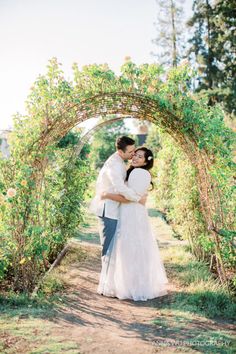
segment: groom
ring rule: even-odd
[[[102,193],[105,192],[119,194],[123,195],[127,199],[134,202],[144,203],[146,198],[142,198],[133,190],[125,185],[126,171],[126,166],[124,161],[132,159],[135,151],[135,141],[129,137],[123,136],[116,139],[116,152],[107,159],[99,173],[96,185],[96,195],[91,204],[90,211],[94,213],[99,217],[101,225],[100,235],[102,246],[102,256],[106,255],[108,249],[116,230],[119,214],[119,202],[107,199],[103,200],[101,198]]]

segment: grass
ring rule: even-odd
[[[77,343],[68,341],[63,343],[61,343],[62,340],[63,339],[54,337],[52,340],[51,340],[46,344],[41,345],[35,349],[30,352],[30,354],[36,354],[55,353],[53,354],[62,353],[75,354],[79,354],[79,347]]]
[[[168,271],[170,279],[174,281],[178,278],[178,283],[181,287],[181,291],[175,295],[173,303],[171,303],[171,308],[179,308],[205,316],[209,318],[216,318],[236,320],[236,303],[233,298],[233,297],[228,294],[226,287],[224,288],[213,276],[208,269],[208,267],[205,263],[198,261],[187,251],[185,247],[172,247],[162,251],[164,262]]]
[[[163,336],[157,344],[164,347],[170,346],[170,342],[180,350],[184,351],[188,348],[203,353],[218,353],[227,354],[234,353],[236,349],[235,339],[233,336],[233,323],[236,319],[236,304],[234,300],[212,275],[209,271],[207,265],[198,261],[187,251],[187,247],[173,246],[162,250],[162,256],[170,281],[175,283],[178,290],[157,305],[158,313],[158,317],[153,322],[161,332]],[[165,341],[167,331],[171,341]]]
[[[0,353],[8,354],[23,353],[37,354],[54,353],[54,354],[61,353],[79,354],[79,349],[78,344],[69,340],[66,341],[62,336],[53,334],[54,326],[52,322],[33,318],[28,318],[27,320],[14,318],[10,322],[3,319],[0,320],[1,327],[0,340]]]
[[[27,294],[18,294],[11,292],[7,294],[1,294],[0,299],[0,329],[0,353],[8,354],[23,353],[57,353],[64,352],[58,349],[60,348],[55,349],[58,344],[58,338],[50,335],[53,328],[53,323],[52,321],[55,316],[58,307],[59,299],[59,295],[47,296],[41,292],[33,299]],[[45,347],[42,347],[42,343],[45,343]],[[71,352],[72,353],[78,353],[78,351]]]
[[[68,265],[76,264],[86,259],[87,255],[85,251],[75,242],[71,241],[70,247],[69,251],[63,259],[59,267],[55,268],[50,274],[46,276],[40,288],[41,293],[48,295],[52,295],[55,293],[60,293],[68,287],[70,286],[70,279],[68,276]]]
[[[170,296],[164,297],[162,301],[155,302],[157,316],[152,323],[157,328],[158,337],[154,344],[159,350],[160,346],[168,354],[168,346],[175,346],[177,352],[212,353],[230,354],[236,352],[233,334],[233,322],[236,318],[236,305],[232,298],[213,276],[209,271],[207,265],[196,260],[190,253],[187,247],[181,245],[175,246],[170,244],[160,249],[170,283],[174,284],[175,289]],[[0,325],[1,329],[0,336],[0,353],[8,354],[23,353],[60,353],[79,354],[79,345],[68,338],[61,337],[56,333],[54,319],[60,308],[61,303],[65,303],[66,290],[72,283],[77,281],[78,275],[78,263],[87,257],[86,252],[82,250],[78,243],[72,241],[72,246],[69,252],[63,260],[59,268],[55,269],[44,281],[36,297],[32,299],[26,294],[16,294],[12,292],[0,295]],[[93,216],[89,216],[76,240],[84,240],[91,243],[99,241],[96,229],[96,220]],[[68,276],[68,265],[75,265],[73,269]],[[159,232],[167,232],[159,223]],[[158,215],[154,213],[150,215],[153,219]]]
[[[62,299],[64,290],[70,286],[70,279],[68,276],[68,265],[77,264],[86,258],[87,254],[78,244],[72,243],[69,253],[64,258],[61,263],[59,268],[55,268],[50,274],[46,276],[36,296],[32,298],[28,293],[18,293],[11,291],[4,293],[0,293],[0,314],[6,314],[10,317],[25,315],[25,316],[40,317],[53,317]]]
[[[235,345],[233,342],[232,333],[230,333],[226,330],[217,330],[214,326],[210,324],[203,317],[196,318],[195,316],[179,310],[175,311],[174,313],[166,310],[162,312],[162,317],[154,320],[153,323],[157,326],[159,333],[158,343],[155,343],[162,347],[174,347],[178,348],[178,351],[185,352],[188,348],[201,353],[213,354],[212,353],[230,354],[235,352]]]
[[[86,258],[86,253],[78,245],[74,244],[63,260],[59,268],[54,269],[45,279],[37,294],[34,298],[25,293],[18,294],[10,291],[4,294],[0,294],[0,353],[3,354],[27,353],[31,354],[60,353],[79,354],[79,347],[77,343],[69,339],[55,333],[55,319],[60,311],[61,304],[65,302],[65,291],[71,280],[67,273],[69,264],[77,264]]]
[[[96,216],[91,214],[88,214],[86,217],[86,221],[84,221],[80,226],[80,230],[79,228],[78,233],[74,239],[80,242],[87,242],[95,244],[100,244],[100,239],[98,233],[98,220]]]
[[[58,303],[58,294],[50,297],[45,297],[45,294],[39,293],[36,297],[32,299],[28,294],[23,293],[19,294],[13,292],[9,292],[6,294],[0,294],[0,311],[1,315],[7,314],[7,316],[11,317],[25,315],[23,316],[42,317],[48,317],[53,316],[56,306],[57,301]]]

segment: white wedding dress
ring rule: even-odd
[[[161,259],[157,242],[151,230],[148,217],[147,209],[141,204],[134,202],[122,203],[120,207],[120,217],[118,221],[117,230],[106,255],[102,257],[102,268],[97,292],[106,296],[116,297],[122,299],[142,300],[143,301],[165,295],[167,294],[166,285],[168,282],[164,266]],[[151,177],[149,172],[141,168],[135,168],[130,174],[127,185],[141,195],[145,194],[150,186]]]

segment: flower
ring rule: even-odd
[[[124,60],[127,62],[131,61],[131,57],[129,56],[125,56]]]
[[[21,265],[25,263],[26,259],[24,258],[22,258],[19,263],[20,265],[21,263]]]
[[[7,197],[11,198],[15,196],[16,194],[16,189],[12,188],[9,188],[7,192]]]
[[[20,184],[25,187],[27,185],[27,181],[26,180],[22,180]]]
[[[154,86],[149,85],[151,86],[148,87],[148,91],[151,93],[154,93],[156,91]]]
[[[153,158],[154,157],[150,156],[147,158],[149,161],[153,159]]]
[[[189,64],[188,58],[187,60],[186,58],[184,59],[180,62],[181,63],[179,64],[184,66]]]

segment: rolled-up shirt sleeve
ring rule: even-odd
[[[132,189],[126,186],[122,177],[121,171],[119,166],[114,166],[114,165],[109,167],[107,173],[111,183],[113,186],[117,194],[121,194],[122,195],[127,199],[131,201],[137,202],[141,199],[142,195],[136,192]]]

